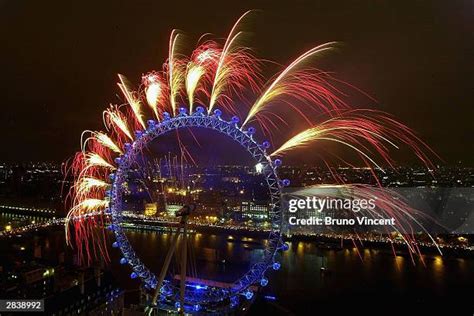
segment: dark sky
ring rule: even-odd
[[[330,70],[337,71],[337,77],[356,85],[377,99],[379,108],[392,113],[414,129],[451,165],[460,160],[472,166],[473,162],[474,113],[473,109],[474,1],[456,1],[212,1],[101,1],[0,0],[0,87],[1,97],[0,134],[2,138],[0,161],[62,161],[78,150],[81,130],[102,128],[101,113],[110,102],[117,102],[116,73],[122,73],[137,83],[142,73],[159,68],[166,58],[169,32],[175,27],[188,33],[191,40],[207,31],[224,38],[235,20],[246,10],[252,8],[263,9],[254,25],[252,43],[259,56],[285,64],[314,45],[333,40],[345,42],[342,51],[332,58]]]

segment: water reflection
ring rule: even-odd
[[[452,283],[460,283],[465,286],[474,284],[474,259],[446,259],[440,256],[424,256],[422,260],[403,255],[394,256],[392,250],[362,249],[357,248],[341,249],[322,248],[315,243],[299,241],[289,243],[289,250],[277,256],[283,265],[279,272],[269,271],[268,275],[271,281],[266,291],[278,294],[291,301],[300,300],[300,292],[322,300],[331,295],[340,295],[353,292],[356,288],[360,291],[373,291],[372,295],[379,295],[379,291],[388,291],[394,295],[402,295],[405,291],[412,292],[418,289],[434,294],[447,293]],[[262,258],[265,240],[254,238],[246,238],[225,234],[221,235],[197,233],[190,237],[190,243],[193,247],[198,268],[199,277],[228,282],[234,281],[249,269],[250,265]],[[130,241],[147,266],[153,271],[157,272],[161,266],[161,261],[169,246],[169,233],[146,233],[137,232],[129,234]],[[463,275],[462,279],[457,277]]]

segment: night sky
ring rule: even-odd
[[[2,138],[0,161],[13,162],[40,161],[63,161],[79,149],[80,132],[86,129],[102,129],[102,112],[108,104],[118,102],[117,73],[125,74],[131,81],[137,83],[142,73],[160,68],[167,55],[168,38],[171,30],[177,28],[187,33],[191,47],[202,33],[210,32],[224,38],[235,20],[248,8],[262,9],[252,29],[254,34],[250,43],[260,57],[286,64],[306,50],[323,42],[336,40],[344,43],[344,47],[327,62],[325,69],[337,72],[338,78],[351,83],[372,95],[378,102],[377,107],[393,114],[416,131],[450,166],[461,160],[468,165],[473,165],[474,106],[473,71],[474,41],[474,1],[460,1],[225,1],[98,1],[0,0],[0,87],[1,97],[0,134]]]

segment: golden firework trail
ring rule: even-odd
[[[101,167],[112,170],[116,168],[112,165],[113,164],[108,163],[105,159],[98,154],[96,153],[86,153],[85,156],[86,168]]]
[[[145,86],[145,94],[147,103],[152,110],[154,114],[156,119],[160,120],[160,112],[158,109],[159,103],[163,100],[164,88],[164,84],[161,80],[157,73],[149,73],[143,77],[142,81],[144,82]]]
[[[383,171],[383,168],[373,160],[370,156],[360,149],[346,141],[334,137],[324,136],[329,134],[331,130],[322,130],[317,127],[308,129],[296,135],[287,141],[271,154],[270,156],[274,156],[285,152],[298,147],[303,147],[308,145],[316,141],[321,141],[325,140],[342,144],[356,151],[365,157],[379,169]]]
[[[73,206],[67,214],[65,224],[66,242],[70,245],[69,224],[73,223],[75,227],[76,236],[84,229],[82,225],[84,217],[90,215],[99,216],[103,214],[103,210],[109,206],[109,202],[105,200],[93,198],[85,199],[79,202]],[[78,242],[76,239],[76,245]]]
[[[336,42],[329,42],[315,47],[309,50],[297,58],[279,74],[276,78],[256,101],[250,109],[247,116],[242,125],[246,124],[269,103],[279,97],[285,94],[295,92],[285,83],[285,79],[291,76],[293,72],[307,60],[325,51],[331,50]],[[309,81],[302,81],[301,84],[305,85],[304,90],[306,94],[309,93],[308,89]]]
[[[383,170],[380,166],[369,154],[376,153],[383,161],[393,168],[393,160],[390,154],[389,147],[396,149],[400,147],[395,143],[402,143],[412,149],[420,159],[428,165],[431,164],[428,157],[419,147],[425,147],[429,149],[426,145],[417,138],[409,128],[397,122],[382,112],[371,110],[352,110],[302,131],[285,142],[270,155],[273,156],[281,154],[297,148],[306,147],[314,142],[324,140],[342,144],[354,150],[367,159],[378,168]]]
[[[123,116],[119,111],[117,108],[112,107],[106,110],[105,110],[103,114],[105,125],[108,126],[112,125],[118,128],[125,135],[131,140],[133,140],[132,134],[131,133]]]
[[[102,189],[108,187],[108,183],[100,179],[91,177],[84,177],[79,180],[77,189],[76,190],[77,194],[81,195],[85,193],[89,192],[94,189]]]
[[[184,80],[185,75],[184,74],[182,63],[178,60],[176,50],[178,39],[180,35],[177,30],[173,30],[170,37],[169,49],[168,68],[168,79],[170,94],[170,102],[173,116],[177,114],[177,101],[176,99],[180,92],[180,89]]]
[[[189,102],[190,112],[191,114],[193,110],[194,98],[194,93],[202,76],[203,76],[205,72],[205,68],[201,65],[193,63],[195,62],[190,62],[188,65],[186,76],[186,90]]]
[[[123,75],[120,74],[118,75],[120,82],[118,85],[126,99],[132,110],[137,120],[143,128],[146,128],[146,126],[143,119],[143,114],[142,114],[140,101],[133,94],[133,93],[129,87],[129,84],[127,80]]]
[[[106,134],[102,132],[86,131],[82,133],[84,134],[83,135],[86,133],[91,133],[92,135],[93,136],[87,138],[83,143],[82,141],[82,151],[85,152],[87,146],[87,142],[91,140],[95,140],[101,145],[119,154],[123,154],[123,152],[113,140]]]
[[[228,56],[236,42],[239,37],[243,35],[243,31],[237,31],[237,29],[244,18],[250,14],[254,10],[249,10],[242,15],[236,22],[232,28],[226,40],[224,47],[220,56],[213,83],[208,110],[209,113],[211,113],[219,97],[223,92],[227,84],[227,78],[232,74],[232,68],[227,65],[228,61]]]

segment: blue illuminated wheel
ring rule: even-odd
[[[194,291],[186,289],[185,298],[185,304],[191,306],[199,306],[203,304],[221,302],[227,299],[233,300],[241,295],[250,300],[253,296],[250,286],[267,286],[268,280],[265,276],[267,269],[277,270],[281,265],[274,260],[277,251],[285,248],[281,238],[281,215],[280,204],[282,187],[288,184],[288,180],[280,181],[276,168],[282,164],[279,159],[272,161],[266,153],[269,144],[265,142],[258,144],[254,139],[255,128],[251,127],[244,131],[238,126],[238,117],[233,117],[229,122],[222,119],[220,110],[215,110],[213,115],[208,115],[199,107],[196,112],[188,116],[184,110],[174,117],[165,114],[162,122],[148,121],[148,128],[144,131],[136,132],[136,140],[131,144],[126,144],[124,154],[116,160],[118,167],[115,173],[111,175],[112,187],[110,193],[110,212],[112,223],[109,228],[114,232],[116,239],[113,246],[119,248],[123,255],[119,263],[130,265],[133,270],[131,278],[141,278],[146,288],[155,289],[157,285],[157,277],[142,262],[135,252],[128,240],[121,225],[123,216],[122,209],[123,186],[128,172],[137,157],[148,144],[158,137],[171,131],[183,128],[200,128],[212,130],[228,136],[247,150],[257,163],[261,164],[261,172],[265,179],[269,190],[271,209],[270,213],[271,225],[269,236],[264,251],[263,259],[256,263],[234,283],[230,288]],[[179,304],[179,290],[168,281],[164,281],[160,291],[161,296]]]

